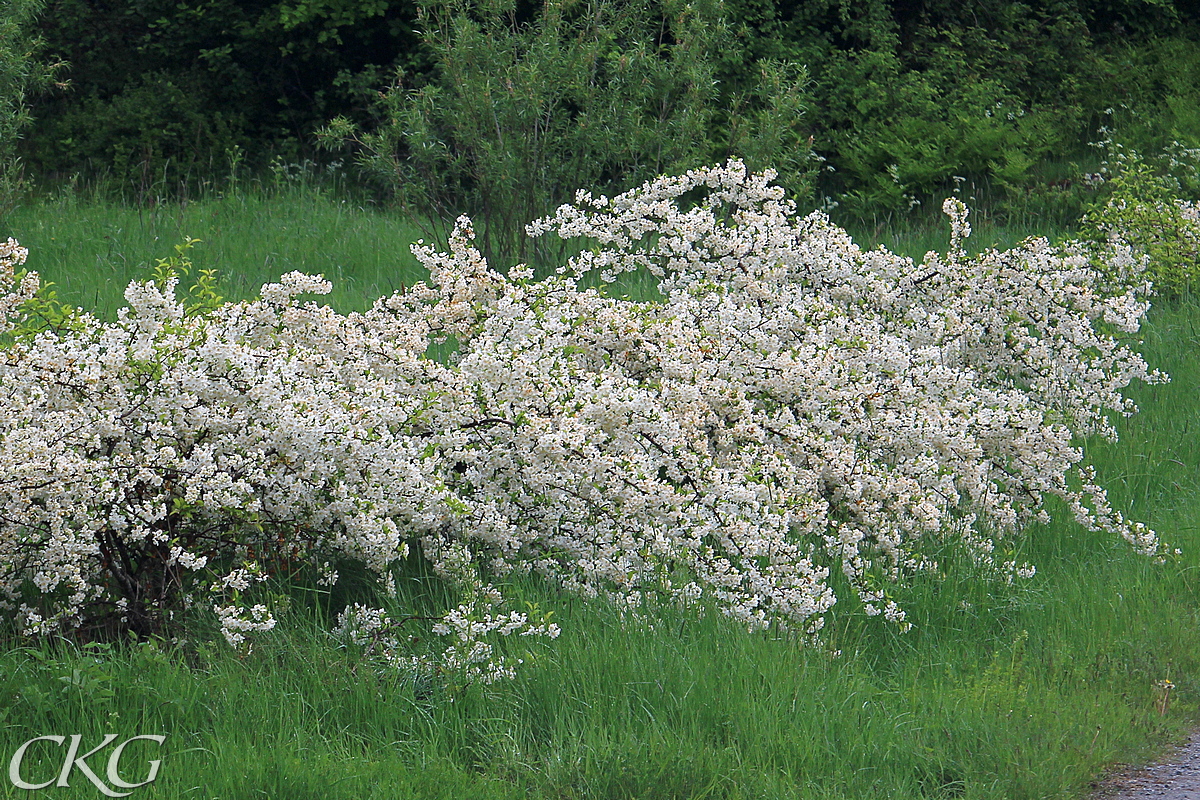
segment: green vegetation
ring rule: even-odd
[[[45,95],[34,112],[41,122],[27,143],[25,154],[39,173],[107,175],[116,185],[139,192],[164,174],[175,192],[187,191],[225,165],[229,152],[246,152],[253,167],[264,170],[274,155],[296,162],[312,152],[312,130],[337,114],[360,112],[394,67],[420,68],[423,56],[416,48],[411,4],[405,0],[275,0],[259,3],[222,0],[178,4],[175,0],[146,0],[110,5],[74,0],[50,0],[38,22],[49,53],[69,63],[70,90]]]
[[[812,149],[826,161],[812,201],[828,196],[859,217],[902,212],[952,188],[954,175],[974,182],[1019,211],[1033,195],[1056,194],[1080,172],[1061,174],[1059,164],[1092,162],[1086,145],[1104,124],[1118,131],[1127,145],[1150,154],[1175,141],[1188,148],[1200,145],[1196,76],[1200,65],[1200,20],[1192,3],[1127,1],[982,4],[940,0],[915,5],[884,0],[821,0],[799,4],[744,0],[692,3],[557,2],[400,0],[271,2],[142,0],[119,6],[52,0],[38,23],[50,55],[69,62],[70,90],[42,96],[32,111],[41,121],[21,150],[37,175],[65,179],[79,172],[141,197],[158,180],[174,194],[192,194],[234,159],[262,172],[268,164],[332,158],[317,151],[315,131],[343,115],[394,169],[385,191],[401,195],[418,188],[430,202],[469,193],[473,202],[440,212],[487,204],[497,216],[511,197],[483,195],[500,173],[529,179],[528,195],[540,203],[583,186],[629,186],[679,160],[682,130],[700,151],[715,143],[747,156],[783,152],[776,165],[803,165]],[[662,154],[644,159],[645,135],[665,131]],[[580,170],[583,155],[599,158],[600,182]],[[525,135],[531,146],[498,145],[505,131]],[[777,125],[788,111],[804,107],[804,118]],[[530,164],[552,165],[555,176],[529,172]],[[451,183],[431,192],[435,175]]]
[[[1163,163],[1153,164],[1136,151],[1108,142],[1112,155],[1106,162],[1107,198],[1089,208],[1081,221],[1082,235],[1095,241],[1103,241],[1111,237],[1120,237],[1137,251],[1149,257],[1147,274],[1161,295],[1188,293],[1200,278],[1200,219],[1196,204],[1180,201],[1181,196],[1195,196],[1200,176],[1200,150],[1186,150],[1175,144],[1156,160]]]
[[[232,301],[256,297],[259,287],[292,270],[323,274],[335,284],[329,301],[342,310],[365,307],[374,299],[424,277],[408,246],[421,236],[418,228],[400,217],[338,199],[309,186],[297,185],[253,190],[224,195],[213,194],[192,202],[163,204],[141,209],[106,200],[91,193],[64,193],[19,207],[4,218],[6,231],[32,250],[27,267],[55,284],[59,300],[111,318],[124,303],[122,295],[130,280],[149,280],[152,266],[187,236],[201,241],[190,254],[198,268],[217,268],[221,293]]]

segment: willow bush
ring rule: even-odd
[[[789,186],[803,193],[814,163],[803,117],[808,100],[805,69],[796,63],[765,59],[755,66],[760,80],[730,96],[717,80],[721,62],[739,48],[718,1],[637,3],[626,0],[553,0],[532,13],[514,0],[423,0],[419,20],[436,67],[426,83],[416,84],[402,72],[379,99],[379,125],[362,131],[343,116],[322,133],[331,147],[345,141],[354,145],[360,161],[416,218],[431,215],[442,224],[441,241],[460,213],[470,213],[477,223],[480,249],[495,262],[535,261],[549,263],[562,253],[524,235],[525,223],[551,212],[584,185],[603,192],[624,189],[661,174],[681,172],[736,153],[757,169],[772,165],[783,171]]]

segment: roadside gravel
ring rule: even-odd
[[[1200,800],[1200,731],[1196,731],[1186,744],[1165,757],[1160,763],[1146,767],[1123,770],[1108,777],[1098,785],[1091,800],[1142,800],[1149,797],[1158,800]]]

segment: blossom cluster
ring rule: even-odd
[[[247,633],[269,631],[275,627],[276,621],[264,604],[258,603],[247,609],[241,606],[214,606],[213,610],[219,621],[222,634],[230,646],[235,648],[248,647],[246,637]]]
[[[300,297],[330,291],[326,280],[293,272],[263,288],[259,299],[196,311],[177,298],[174,281],[133,283],[115,323],[80,314],[69,329],[13,338],[0,361],[0,590],[4,607],[31,633],[84,625],[117,610],[135,632],[153,632],[169,606],[211,585],[242,603],[213,606],[232,640],[273,624],[267,608],[250,605],[255,583],[234,570],[307,564],[336,581],[330,562],[358,560],[388,585],[395,566],[419,558],[462,591],[463,605],[440,618],[434,631],[450,640],[443,664],[489,679],[510,674],[484,637],[520,634],[554,637],[558,628],[503,609],[506,578],[533,572],[570,591],[637,609],[660,600],[717,609],[756,629],[774,625],[816,636],[837,599],[830,571],[841,571],[864,612],[908,625],[887,586],[938,566],[933,554],[953,543],[1002,574],[1028,576],[1033,567],[1001,556],[1003,543],[1044,512],[1048,495],[1065,499],[1083,525],[1122,536],[1147,555],[1160,550],[1155,534],[1112,509],[1091,473],[1079,471],[1078,436],[1116,436],[1109,415],[1135,411],[1121,391],[1133,380],[1162,381],[1128,345],[1147,310],[1141,262],[1117,241],[1098,249],[1031,239],[1009,250],[966,254],[967,209],[947,200],[952,229],[950,252],[916,261],[882,250],[864,251],[820,212],[800,217],[771,178],[735,162],[657,180],[613,198],[583,194],[529,231],[584,238],[590,247],[543,281],[521,266],[501,275],[473,248],[470,221],[461,218],[445,251],[414,245],[431,281],[379,300],[367,312],[342,314]],[[657,276],[661,300],[633,302],[586,286],[594,270],[608,282],[634,270]],[[20,302],[36,286],[9,269],[0,325],[18,325]],[[359,608],[342,619],[343,631],[393,629],[381,612]],[[448,360],[430,357],[431,341],[453,345]],[[404,642],[392,636],[383,647],[398,655]]]
[[[17,317],[22,306],[36,295],[38,287],[37,275],[26,272],[18,272],[28,257],[28,249],[20,246],[14,239],[10,238],[0,244],[0,287],[5,292],[0,302],[0,331],[9,324],[9,320]]]
[[[471,604],[461,604],[434,623],[431,632],[450,641],[445,648],[432,654],[414,653],[408,645],[417,637],[403,635],[403,626],[406,622],[422,620],[416,616],[395,620],[386,611],[356,603],[339,614],[333,634],[345,643],[363,649],[367,655],[387,667],[418,675],[439,674],[452,676],[462,681],[488,684],[515,677],[517,669],[526,659],[505,654],[497,646],[500,639],[511,636],[556,639],[561,632],[558,625],[548,621],[549,615],[542,615],[540,621],[521,611],[498,612],[495,606],[503,598],[492,592]]]

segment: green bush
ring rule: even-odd
[[[755,168],[776,167],[788,186],[802,191],[812,170],[810,139],[801,119],[808,102],[805,69],[791,62],[765,59],[753,65],[759,74],[744,89],[725,93],[717,79],[721,62],[737,47],[718,3],[666,1],[642,4],[619,0],[551,0],[533,15],[513,0],[422,0],[419,11],[426,43],[437,64],[431,81],[413,87],[402,73],[379,100],[379,125],[365,132],[342,116],[323,132],[331,147],[348,140],[357,145],[359,162],[419,216],[431,215],[446,224],[464,212],[481,222],[480,240],[484,254],[501,261],[548,260],[548,253],[534,252],[524,224],[553,211],[583,186],[611,193],[663,173],[677,173],[737,154]]]
[[[1082,218],[1081,233],[1099,246],[1114,239],[1128,244],[1137,256],[1147,258],[1146,274],[1160,295],[1173,296],[1189,293],[1200,281],[1200,207],[1180,197],[1200,186],[1200,151],[1183,149],[1177,142],[1167,150],[1156,165],[1148,161],[1138,152],[1111,141],[1105,142],[1109,156],[1103,169],[1108,191],[1106,199],[1093,203]]]
[[[1104,101],[1097,118],[1107,127],[1119,132],[1121,141],[1125,146],[1146,154],[1164,152],[1171,147],[1200,148],[1200,30],[1190,28],[1185,34],[1153,40],[1115,43],[1103,53],[1099,73],[1095,76],[1096,84],[1086,90]],[[1189,199],[1198,199],[1193,190]]]
[[[1200,59],[1196,13],[1182,3],[1084,2],[963,3],[952,0],[900,3],[889,0],[820,0],[787,6],[761,0],[728,0],[739,23],[738,35],[752,55],[791,59],[808,66],[813,82],[809,123],[818,151],[835,171],[824,174],[819,188],[853,214],[868,217],[943,198],[959,176],[1008,214],[1049,212],[1055,219],[1074,222],[1088,191],[1075,191],[1072,162],[1092,162],[1086,145],[1111,108],[1136,120],[1118,120],[1132,143],[1149,153],[1176,139],[1192,147],[1200,144],[1197,93]],[[746,66],[726,58],[726,80],[737,83]]]

